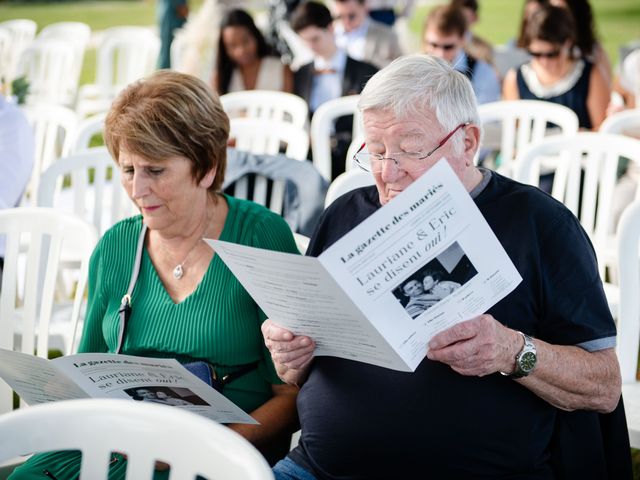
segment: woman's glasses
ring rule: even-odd
[[[551,59],[559,57],[559,56],[562,50],[558,49],[557,50],[553,50],[549,52],[539,52],[528,50],[529,55],[530,55],[535,58],[544,58]]]

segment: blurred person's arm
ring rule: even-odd
[[[587,99],[587,109],[592,126],[592,130],[596,131],[606,116],[607,109],[611,96],[611,90],[609,84],[603,75],[599,68],[592,68],[590,73],[589,88]]]

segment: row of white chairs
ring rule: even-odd
[[[147,27],[127,26],[109,28],[97,34],[97,56],[95,82],[78,88],[85,52],[89,44],[91,33],[90,26],[81,22],[60,22],[46,25],[36,37],[37,24],[31,20],[19,19],[0,23],[0,69],[7,82],[19,76],[26,76],[30,86],[27,102],[33,104],[43,103],[64,105],[77,110],[81,117],[106,111],[114,97],[124,86],[151,73],[155,68],[161,42],[156,33]]]

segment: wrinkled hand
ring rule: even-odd
[[[307,376],[313,356],[313,352],[315,348],[314,342],[308,336],[294,336],[290,331],[280,327],[268,319],[263,323],[261,328],[265,343],[272,357],[278,376],[285,382],[292,385],[301,386]]]
[[[524,342],[520,334],[504,326],[490,315],[486,314],[460,323],[434,336],[429,343],[427,357],[432,360],[442,362],[448,365],[455,371],[463,375],[472,376],[482,376],[501,371],[507,373],[513,372],[515,365],[515,356],[522,348]]]

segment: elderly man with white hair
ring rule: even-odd
[[[369,79],[358,104],[363,113],[368,153],[359,156],[374,176],[375,186],[360,188],[339,198],[324,212],[306,253],[316,256],[398,194],[442,158],[446,158],[506,250],[523,278],[521,285],[486,313],[462,322],[432,337],[424,360],[414,373],[400,372],[350,360],[331,357],[313,357],[314,339],[295,335],[277,325],[277,318],[264,322],[262,331],[280,377],[287,383],[300,386],[298,407],[302,433],[299,445],[273,469],[279,479],[370,479],[374,478],[487,479],[621,478],[607,476],[599,420],[606,412],[618,412],[617,436],[604,442],[626,441],[626,449],[618,449],[625,468],[630,466],[628,441],[621,399],[621,379],[614,349],[616,331],[602,288],[592,246],[573,214],[539,189],[521,184],[473,164],[481,135],[475,97],[469,81],[443,60],[431,56],[413,55],[400,58]],[[590,455],[573,457],[583,446]]]

